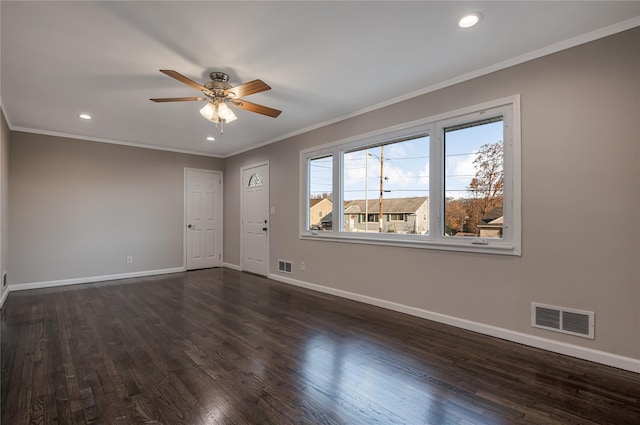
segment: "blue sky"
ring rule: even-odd
[[[419,196],[429,196],[429,136],[384,146],[384,162],[383,185],[385,198],[397,198]],[[447,196],[457,198],[467,196],[466,189],[476,172],[473,163],[477,152],[482,145],[503,140],[503,122],[495,122],[446,132],[445,145],[445,185]],[[380,167],[381,147],[376,147],[344,154],[344,192],[345,200],[360,199],[378,199],[380,184]],[[312,160],[311,167],[311,194],[318,194],[331,191],[331,158]]]

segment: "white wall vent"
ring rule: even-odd
[[[594,339],[595,337],[595,313],[593,312],[541,304],[537,303],[532,303],[531,308],[531,326],[546,329],[568,334]]]
[[[278,260],[278,271],[291,274],[292,272],[292,262],[290,261],[282,260]]]

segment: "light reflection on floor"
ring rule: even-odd
[[[436,423],[450,423],[446,420],[448,405],[441,400],[442,389],[423,381],[424,369],[419,372],[395,368],[393,363],[383,363],[383,358],[392,361],[403,354],[392,352],[363,340],[353,339],[335,340],[323,335],[319,335],[310,339],[305,348],[301,374],[305,382],[305,397],[312,400],[322,400],[328,403],[337,403],[350,412],[359,412],[360,414],[388,418],[393,417],[392,411],[397,411],[397,406],[401,406],[406,414],[405,419],[396,416],[397,423],[405,423],[406,418],[416,420],[412,423],[432,423],[435,410],[440,418]],[[454,415],[455,423],[459,421],[459,415]],[[407,400],[420,400],[419,404]]]

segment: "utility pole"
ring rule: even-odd
[[[380,180],[379,187],[380,191],[379,200],[379,221],[378,219],[379,226],[378,230],[381,234],[383,231],[383,204],[384,182],[384,146],[380,146],[381,152],[380,157],[372,153],[367,152],[368,156],[372,156],[379,160],[380,164]]]
[[[383,233],[383,195],[384,189],[383,191],[384,161],[384,146],[381,146],[380,163],[380,185],[379,208],[379,233]]]
[[[369,232],[368,231],[368,157],[370,154],[369,155],[368,150],[368,148],[365,152],[365,206],[365,233]]]

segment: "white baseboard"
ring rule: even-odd
[[[9,288],[9,286],[7,286],[4,291],[1,298],[0,299],[0,310],[4,304],[4,303],[8,296],[10,291]]]
[[[185,267],[175,267],[177,268],[160,269],[109,275],[85,277],[59,280],[47,281],[9,285],[5,294],[9,292],[25,290],[46,288],[87,283],[116,280],[131,278],[151,276],[165,274],[176,273],[186,271]]]
[[[234,270],[238,271],[242,271],[241,267],[238,265],[233,264],[224,262],[223,264],[223,268],[224,267]]]
[[[277,274],[270,273],[268,277],[274,280],[300,287],[376,306],[441,323],[514,342],[610,366],[634,372],[640,374],[640,360],[549,339],[510,330],[426,310],[372,297],[302,281]]]

